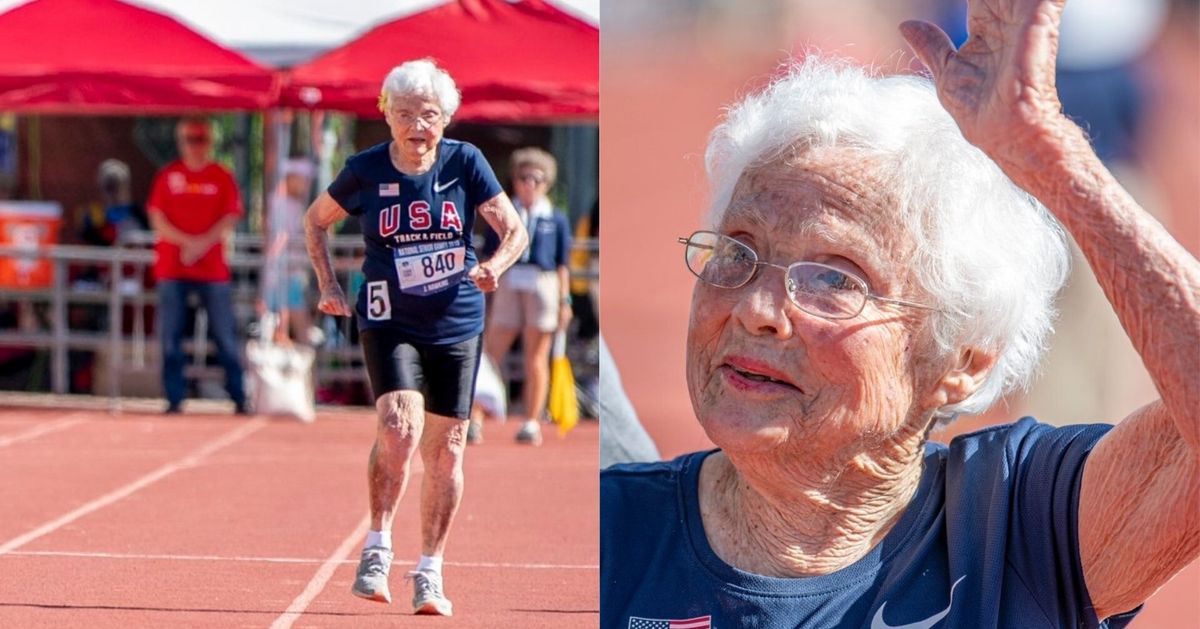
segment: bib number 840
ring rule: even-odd
[[[456,270],[456,259],[453,251],[448,251],[430,256],[422,257],[421,262],[423,275],[427,278],[431,278],[446,273],[452,272]]]

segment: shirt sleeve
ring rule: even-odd
[[[470,145],[464,145],[464,155],[467,161],[467,167],[464,171],[468,173],[468,194],[475,201],[472,210],[502,192],[502,188],[491,167],[477,147]]]
[[[1057,428],[1022,419],[1028,427],[1018,441],[1009,443],[1014,487],[1014,512],[1009,524],[1009,538],[1012,542],[1008,561],[1047,614],[1076,627],[1123,627],[1137,611],[1110,618],[1107,623],[1099,623],[1084,580],[1079,547],[1079,501],[1083,471],[1089,452],[1112,427],[1108,425],[1075,425]]]
[[[555,263],[556,267],[568,266],[572,243],[572,236],[567,217],[564,214],[556,213],[555,218],[557,229],[557,237],[555,257]]]
[[[362,183],[354,171],[352,160],[347,163],[327,189],[331,197],[351,216],[359,216],[362,212],[361,194]]]

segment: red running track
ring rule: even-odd
[[[366,525],[365,463],[375,428],[368,410],[322,411],[312,426],[281,420],[235,418],[222,414],[192,414],[171,418],[151,413],[108,414],[102,410],[6,408],[0,412],[0,627],[87,627],[96,629],[142,627],[362,628],[407,625],[470,627],[594,627],[598,625],[598,511],[596,463],[597,424],[584,422],[564,440],[548,436],[541,449],[516,445],[510,436],[518,424],[488,425],[488,443],[468,450],[465,466],[466,493],[450,539],[445,565],[446,591],[456,605],[453,619],[411,616],[410,589],[403,576],[419,554],[418,500],[421,467],[419,463],[394,525],[393,604],[381,606],[348,594]]]

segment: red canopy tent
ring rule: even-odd
[[[280,101],[286,106],[347,111],[363,116],[381,116],[376,106],[382,80],[393,66],[410,59],[430,57],[451,74],[463,94],[463,103],[455,119],[479,121],[520,121],[577,119],[596,120],[599,110],[599,29],[548,4],[545,0],[455,0],[449,3],[380,25],[355,40],[291,70]]]
[[[142,114],[203,110],[263,109],[275,103],[277,92],[275,74],[238,53],[218,45],[170,17],[116,0],[37,0],[0,13],[0,110],[39,113],[119,113]]]

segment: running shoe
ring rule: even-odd
[[[516,442],[537,446],[541,445],[542,441],[541,429],[539,423],[535,420],[526,420],[515,437]]]
[[[393,553],[390,549],[379,546],[373,546],[363,550],[352,590],[353,594],[362,598],[379,602],[390,603],[391,597],[388,585],[388,574],[393,557]]]
[[[431,615],[452,616],[452,602],[444,596],[442,585],[442,577],[440,573],[429,571],[411,571],[405,577],[413,581],[413,602],[414,613],[420,615]]]

